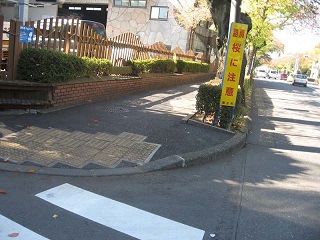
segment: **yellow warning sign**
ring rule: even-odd
[[[238,88],[243,57],[244,46],[247,33],[247,24],[232,23],[229,38],[227,49],[227,58],[225,64],[225,68],[223,80],[222,92],[221,96],[220,105],[225,106],[235,106]]]

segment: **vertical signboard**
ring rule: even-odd
[[[27,26],[20,26],[19,37],[19,42],[27,43],[31,43],[33,42],[34,28],[35,27]]]
[[[235,106],[238,88],[243,57],[243,53],[247,31],[247,24],[232,23],[229,38],[227,49],[227,56],[225,64],[225,69],[224,73],[222,91],[220,103],[221,106]]]

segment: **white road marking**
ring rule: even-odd
[[[46,240],[48,239],[32,231],[13,221],[7,218],[2,215],[0,215],[0,239],[2,240],[11,239],[17,239],[25,240],[29,239],[36,240]],[[15,237],[10,237],[10,234],[14,234],[15,233],[19,234]]]
[[[185,225],[177,222],[139,209],[93,193],[67,183],[37,194],[36,196],[53,204],[74,213],[91,220],[131,236],[141,240],[176,240],[180,239],[187,240],[202,240],[205,232],[202,230]]]

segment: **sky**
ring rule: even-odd
[[[320,35],[313,34],[312,32],[294,33],[287,31],[276,31],[278,32],[274,32],[274,36],[280,40],[284,45],[285,43],[285,53],[289,54],[290,53],[303,53],[307,51],[312,49],[315,46],[320,43]]]

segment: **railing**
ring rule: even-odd
[[[19,42],[20,27],[24,23],[13,20],[10,21],[9,42],[9,48],[7,70],[6,74],[1,74],[3,80],[3,75],[9,80],[16,79],[16,69],[19,57],[20,51],[26,48],[34,48],[49,49],[55,51],[63,52],[81,57],[105,58],[111,61],[114,66],[122,66],[125,61],[138,59],[139,60],[154,58],[180,59],[184,60],[208,62],[208,59],[204,58],[201,54],[195,55],[193,51],[189,51],[185,53],[178,47],[169,52],[163,43],[158,42],[149,46],[144,45],[133,33],[127,33],[108,39],[102,36],[92,28],[77,18],[51,18],[32,22],[26,22],[24,26],[29,26],[34,27],[34,32],[33,43],[23,43]],[[3,30],[3,16],[0,16],[0,36],[2,36]],[[2,40],[1,45],[2,48]]]

